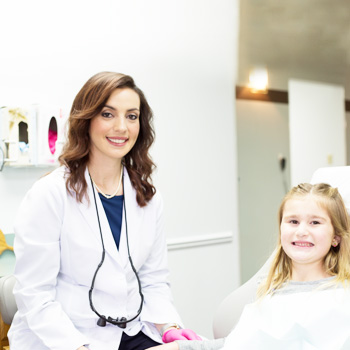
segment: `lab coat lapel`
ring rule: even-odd
[[[129,247],[131,256],[135,256],[137,251],[140,247],[139,246],[138,237],[141,229],[144,211],[138,204],[136,198],[136,192],[131,183],[127,170],[124,167],[124,203],[126,210],[127,224]],[[123,207],[122,233],[121,235],[120,248],[120,252],[124,267],[129,264],[127,243],[126,232],[125,213]]]
[[[85,170],[85,179],[87,183],[87,192],[90,203],[84,198],[83,203],[79,203],[79,208],[82,214],[86,221],[89,225],[95,237],[99,244],[101,244],[100,231],[98,223],[98,219],[95,206],[94,195],[92,186],[88,170]],[[103,207],[102,203],[98,194],[97,190],[95,190],[96,201],[98,210],[102,233],[104,245],[106,251],[119,265],[123,265],[120,254],[119,254],[109,225],[108,220]]]

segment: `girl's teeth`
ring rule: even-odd
[[[298,242],[295,243],[293,244],[299,246],[304,247],[310,247],[313,245],[310,243],[296,243]]]

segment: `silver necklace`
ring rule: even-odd
[[[120,188],[122,180],[123,166],[121,166],[121,170],[119,182],[118,186],[115,192],[112,194],[111,195],[103,193],[101,190],[96,184],[92,178],[91,179],[94,185],[100,194],[101,193],[105,198],[109,199],[115,196],[118,192]]]

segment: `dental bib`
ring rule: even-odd
[[[225,343],[224,350],[319,350],[350,350],[350,289],[333,287],[329,289],[317,289],[310,292],[301,292],[289,294],[282,293],[266,297],[246,306],[237,325],[227,338]]]

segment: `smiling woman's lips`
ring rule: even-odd
[[[129,139],[125,138],[111,138],[107,137],[107,140],[113,143],[114,144],[122,144],[127,143],[125,142]]]

